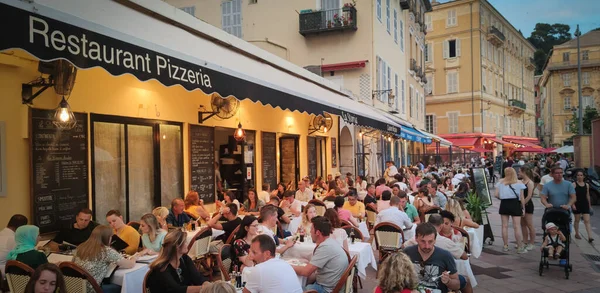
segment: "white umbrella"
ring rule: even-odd
[[[566,153],[574,153],[574,147],[572,146],[564,146],[560,148],[554,151],[554,152],[563,154]]]
[[[375,139],[371,139],[370,146],[369,166],[368,173],[369,177],[373,177],[376,180],[380,178],[379,173],[379,167],[377,157],[377,147],[375,141]]]

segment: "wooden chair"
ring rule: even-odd
[[[421,209],[417,212],[419,212],[419,216],[421,223],[424,223],[428,221],[429,215],[434,214],[438,214],[443,210],[439,207],[435,206],[430,206]]]
[[[332,293],[351,293],[353,292],[353,288],[352,283],[354,278],[355,272],[355,267],[357,260],[357,256],[354,256],[349,264],[349,265],[338,282],[334,288],[331,292]]]
[[[211,240],[212,240],[212,230],[209,226],[202,229],[193,237],[188,246],[188,255],[193,259],[195,263],[198,268],[202,268],[209,272],[209,280],[212,281],[212,267],[211,256],[209,252]]]
[[[354,231],[354,234],[355,238],[360,239],[360,241],[364,241],[364,237],[362,233],[358,227],[350,226],[342,226],[342,229],[344,229],[349,237],[350,237],[351,233],[351,231]],[[347,241],[352,241],[350,240],[349,240]]]
[[[327,208],[323,201],[321,201],[317,199],[313,199],[309,201],[309,204],[313,204],[315,206],[316,212],[318,216],[323,216]]]
[[[24,293],[27,284],[34,273],[33,269],[27,265],[21,262],[14,260],[10,260],[6,262],[5,273],[9,289],[11,293]]]
[[[132,227],[137,231],[141,230],[140,229],[140,223],[136,221],[131,221],[127,223],[127,225]]]
[[[225,243],[226,244],[232,244],[235,238],[235,236],[238,232],[241,226],[242,225],[238,225],[232,232],[227,239]]]
[[[350,226],[355,226],[352,223],[346,220],[341,220],[340,218],[341,227]]]
[[[231,271],[231,269],[233,262],[231,250],[232,250],[232,246],[228,244],[225,244],[220,248],[219,253],[217,258],[217,262],[219,269],[221,273],[221,279],[224,281],[228,282],[232,279],[231,278],[229,274]]]
[[[464,247],[464,249],[466,253],[470,253],[470,247],[471,247],[470,243],[470,239],[469,235],[467,231],[460,227],[452,226],[454,230],[460,232],[463,237],[462,239]]]
[[[70,293],[86,293],[88,283],[93,288],[94,292],[99,293],[103,292],[100,286],[92,276],[86,271],[82,268],[76,264],[72,262],[61,262],[59,267],[64,276],[66,287],[66,291]]]
[[[143,292],[146,293],[151,293],[151,291],[149,287],[148,286],[148,279],[150,275],[152,272],[152,270],[150,270],[145,274],[143,282]]]
[[[376,216],[377,218],[378,211],[369,206],[367,206],[365,207],[367,218],[367,224],[370,231],[374,226],[376,221]]]
[[[395,224],[388,222],[383,222],[378,224],[374,228],[374,232],[376,248],[379,253],[379,262],[383,261],[389,254],[397,252],[401,250],[404,241],[404,237],[403,230]]]

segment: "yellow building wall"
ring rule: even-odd
[[[166,87],[154,80],[143,82],[128,74],[117,77],[111,75],[101,68],[78,70],[76,81],[69,102],[73,111],[179,122],[183,122],[183,155],[184,193],[190,188],[188,124],[198,124],[197,115],[199,104],[210,109],[210,97],[198,90],[190,92],[179,86]],[[0,198],[0,223],[5,223],[14,213],[21,213],[31,218],[30,185],[30,167],[28,129],[28,107],[21,104],[21,84],[35,79],[40,75],[37,71],[37,60],[21,51],[0,52],[0,82],[1,94],[0,121],[6,121],[8,186],[7,196]],[[244,100],[240,105],[239,116],[226,120],[209,119],[202,125],[236,128],[239,120],[246,130],[257,130],[255,149],[255,183],[258,188],[262,183],[262,156],[261,131],[276,132],[279,136],[283,134],[300,135],[299,147],[300,177],[307,175],[307,137],[311,116],[305,113],[293,112]],[[49,88],[33,102],[35,108],[54,109],[60,101],[53,89]],[[339,169],[331,167],[331,139],[327,139],[327,172],[334,175]],[[334,115],[334,123],[332,128],[326,135],[330,137],[339,137],[338,117]],[[90,207],[91,205],[91,170],[90,172]],[[279,163],[279,152],[277,156]]]

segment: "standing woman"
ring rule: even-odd
[[[497,183],[495,193],[495,197],[501,200],[499,211],[502,222],[502,237],[504,245],[503,251],[509,251],[508,242],[508,224],[509,218],[512,218],[513,222],[514,233],[518,248],[517,253],[521,254],[527,252],[527,251],[522,245],[521,219],[523,215],[524,205],[524,193],[525,185],[518,180],[515,169],[511,167],[507,167],[504,171],[505,177]]]
[[[155,255],[159,253],[162,246],[163,240],[167,233],[167,231],[160,228],[157,218],[152,214],[146,214],[141,218],[140,225],[140,229],[142,233],[142,242],[144,250],[139,253],[141,255]]]
[[[150,264],[150,274],[148,278],[148,286],[151,292],[200,292],[201,286],[206,280],[199,272],[191,258],[187,255],[188,247],[186,239],[186,232],[177,229],[168,233],[164,240],[163,247],[159,255],[155,261]]]
[[[583,181],[585,178],[582,170],[578,170],[576,173],[576,182],[573,183],[576,193],[576,202],[572,208],[575,215],[575,221],[574,225],[575,231],[575,239],[581,239],[579,232],[579,223],[583,215],[584,223],[588,237],[588,242],[592,243],[594,239],[591,236],[590,217],[591,203],[589,191],[589,185]]]
[[[521,221],[521,226],[523,238],[523,242],[527,250],[531,250],[534,248],[535,236],[535,230],[533,222],[534,205],[532,200],[534,191],[535,189],[535,185],[532,180],[533,176],[532,170],[527,166],[522,166],[520,169],[521,182],[525,185],[524,193],[525,213]]]

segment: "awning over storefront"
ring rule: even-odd
[[[502,139],[509,142],[513,144],[516,144],[528,147],[534,147],[541,148],[537,139],[523,137],[515,136],[503,136]]]
[[[476,143],[479,138],[447,138],[447,140],[451,142],[453,146],[458,146],[463,147],[465,146],[474,147]]]
[[[403,125],[401,125],[401,131],[400,136],[405,139],[412,141],[428,144],[432,142],[431,138],[422,133],[416,129],[412,127]]]
[[[500,144],[504,145],[505,144],[509,144],[509,142],[499,139],[495,138],[486,138],[489,140],[497,143]]]
[[[348,123],[370,127],[398,134],[400,125],[380,115],[376,111],[349,98],[327,81],[273,55],[257,49],[238,39],[160,1],[125,1],[37,0],[33,3],[21,1],[0,0],[0,25],[5,28],[0,35],[0,51],[22,49],[44,61],[66,59],[82,70],[100,66],[114,76],[131,74],[141,81],[156,80],[166,86],[179,85],[190,91],[199,89],[206,94],[216,93],[222,97],[232,96],[240,100],[247,99],[274,107],[317,115],[326,112],[340,116]],[[275,64],[267,63],[266,59],[276,59]],[[140,12],[132,7],[141,5]]]
[[[434,134],[429,133],[425,131],[419,131],[433,140],[431,141],[439,141],[440,143],[440,145],[448,146],[452,146],[452,142],[449,141]]]

